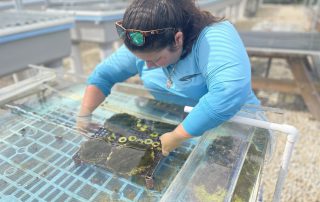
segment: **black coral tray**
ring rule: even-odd
[[[123,177],[138,177],[144,179],[146,187],[149,189],[154,189],[154,174],[163,157],[161,151],[161,144],[159,138],[160,134],[171,131],[177,126],[175,125],[151,120],[143,119],[124,113],[113,115],[111,118],[107,119],[103,127],[99,128],[89,140],[81,144],[80,148],[73,157],[74,162],[78,165],[81,164],[90,164],[95,165]]]

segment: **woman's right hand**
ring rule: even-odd
[[[79,131],[86,134],[95,132],[99,127],[99,125],[95,123],[92,122],[92,114],[95,109],[102,103],[105,98],[105,97],[101,90],[97,87],[93,85],[89,85],[86,89],[82,101],[80,109],[77,115],[76,120],[75,128]]]
[[[99,127],[99,125],[95,123],[92,122],[92,114],[91,114],[83,116],[81,115],[77,115],[75,127],[79,132],[87,134],[88,133],[94,133]]]

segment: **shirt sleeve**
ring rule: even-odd
[[[208,92],[202,97],[200,99],[198,103],[185,119],[182,123],[185,130],[190,134],[194,136],[202,135],[204,132],[219,125],[233,116],[239,111],[241,107],[246,101],[251,92],[251,71],[250,62],[244,46],[237,32],[230,22],[222,22],[205,29],[200,35],[194,48],[197,64],[206,81]]]
[[[119,49],[106,59],[97,65],[95,69],[89,77],[87,82],[88,84],[97,86],[101,90],[105,96],[109,95],[112,87],[115,83],[124,81],[130,77],[138,73],[138,70],[136,64],[137,59],[123,44]]]

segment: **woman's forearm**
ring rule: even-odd
[[[91,115],[92,112],[104,101],[105,97],[101,90],[95,86],[93,85],[89,85],[86,89],[84,94],[82,102],[80,111],[79,112],[79,116],[84,116]]]

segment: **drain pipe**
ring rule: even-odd
[[[281,165],[273,197],[273,202],[278,202],[280,201],[281,193],[284,183],[288,170],[289,164],[295,144],[297,140],[299,135],[299,131],[293,126],[285,124],[279,124],[266,121],[253,119],[239,116],[235,115],[234,117],[229,120],[229,122],[233,122],[252,126],[278,131],[282,132],[287,134],[287,138],[285,147],[282,158]],[[189,113],[193,108],[188,106],[187,105],[184,109],[185,112]]]

